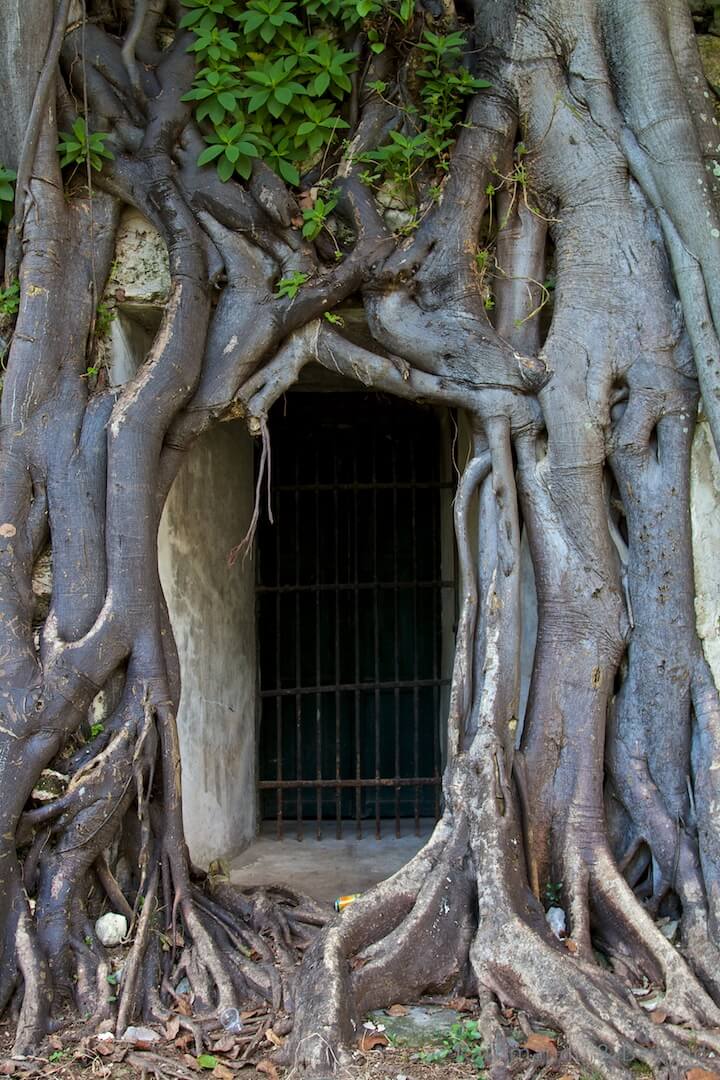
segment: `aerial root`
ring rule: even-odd
[[[593,869],[591,889],[594,907],[598,916],[608,918],[622,937],[633,944],[635,950],[646,955],[661,973],[665,986],[663,1007],[672,1022],[689,1023],[697,1027],[720,1027],[720,1010],[695,975],[682,955],[667,939],[639,903],[609,855],[602,855]]]
[[[481,928],[471,948],[471,959],[479,982],[496,994],[502,1003],[522,1009],[562,1032],[572,1055],[587,1068],[597,1070],[609,1080],[620,1080],[632,1076],[631,1063],[639,1060],[652,1069],[655,1077],[675,1080],[693,1067],[703,1064],[693,1046],[706,1045],[713,1048],[715,1035],[696,1030],[679,1035],[680,1028],[655,1023],[614,976],[563,951],[562,946],[549,943],[518,916],[510,916],[506,921],[494,920],[492,927]]]

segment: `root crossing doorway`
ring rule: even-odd
[[[443,427],[438,411],[370,394],[296,392],[273,410],[270,418],[272,523],[266,519],[258,532],[257,608],[261,703],[258,754],[258,783],[261,818],[274,821],[279,839],[291,829],[299,840],[312,827],[319,839],[332,821],[338,839],[349,826],[359,838],[366,831],[399,835],[440,814],[442,768],[441,711],[447,679],[442,669],[443,604],[455,583],[442,577],[442,512],[450,502]]]

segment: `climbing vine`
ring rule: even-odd
[[[287,0],[251,0],[243,6],[228,0],[182,0],[188,10],[179,25],[192,31],[195,38],[188,48],[197,56],[198,68],[192,87],[183,100],[192,101],[207,144],[197,160],[200,165],[214,163],[221,181],[236,175],[248,180],[255,158],[267,162],[288,184],[299,185],[301,173],[322,162],[350,125],[347,116],[355,84],[367,53],[377,56],[390,47],[417,54],[410,96],[382,80],[369,81],[367,88],[398,103],[399,130],[391,131],[386,144],[357,158],[372,165],[364,178],[377,186],[387,179],[405,189],[425,164],[446,169],[448,152],[462,115],[465,98],[490,84],[473,76],[467,65],[468,38],[462,33],[437,34],[425,28],[412,0],[312,0],[304,5]],[[304,218],[304,235],[313,239],[324,228],[324,218]],[[320,215],[329,213],[327,201]]]

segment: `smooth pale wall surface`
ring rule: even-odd
[[[720,465],[712,440],[708,423],[701,414],[693,441],[691,469],[691,512],[696,595],[695,606],[698,632],[702,640],[706,658],[711,668],[716,686],[720,687]]]
[[[162,519],[159,534],[159,567],[180,657],[182,689],[178,720],[183,777],[183,814],[190,855],[198,865],[207,866],[213,859],[238,853],[254,838],[256,826],[255,765],[256,666],[254,616],[254,560],[228,567],[228,553],[245,536],[252,512],[253,444],[242,422],[234,421],[216,426],[193,447],[173,485]]]

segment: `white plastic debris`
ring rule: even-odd
[[[150,1028],[143,1026],[130,1026],[126,1028],[121,1041],[138,1045],[156,1042],[160,1039],[159,1034]]]
[[[566,918],[564,910],[559,907],[553,906],[548,909],[546,913],[546,919],[554,934],[559,938],[564,938],[566,935]]]
[[[96,1040],[106,1042],[114,1041],[114,1034],[109,1031],[103,1031],[96,1034]]]
[[[232,1007],[228,1007],[222,1011],[219,1018],[223,1028],[230,1034],[238,1034],[242,1031],[243,1026],[238,1009]]]
[[[128,930],[128,924],[125,916],[118,913],[108,912],[99,918],[95,924],[95,931],[102,945],[106,947],[113,947],[119,945],[126,937]]]

